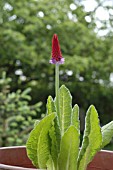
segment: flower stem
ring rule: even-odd
[[[56,112],[57,112],[58,119],[60,121],[60,107],[59,107],[59,64],[56,64],[56,68],[55,68],[55,92],[56,92]],[[60,123],[60,122],[59,122]]]

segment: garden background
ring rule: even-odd
[[[1,0],[0,3],[0,146],[25,145],[28,135],[27,135],[33,127],[36,118],[41,119],[46,114],[46,103],[48,95],[52,95],[54,98],[54,65],[49,64],[49,60],[51,56],[51,40],[54,33],[58,34],[59,39],[63,56],[65,59],[65,64],[60,67],[60,84],[65,84],[71,91],[73,98],[73,104],[77,103],[80,107],[81,130],[83,133],[84,125],[84,121],[85,113],[90,104],[94,104],[99,113],[100,120],[100,124],[103,125],[113,120],[113,28],[113,4],[112,0],[66,0],[22,0],[24,1],[16,0]],[[107,148],[113,150],[113,140]]]

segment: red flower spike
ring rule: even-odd
[[[64,58],[62,56],[61,49],[60,51],[60,46],[57,35],[55,34],[54,33],[52,40],[52,59],[50,61],[51,64],[57,64],[55,63],[62,64],[64,63]]]

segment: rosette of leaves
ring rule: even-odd
[[[27,153],[32,162],[36,168],[42,169],[55,170],[86,170],[87,166],[92,160],[96,153],[109,143],[113,135],[113,121],[101,128],[100,125],[97,111],[93,105],[90,106],[86,114],[85,123],[85,127],[83,139],[81,149],[80,146],[80,131],[79,112],[79,108],[76,104],[72,109],[72,98],[70,93],[68,89],[63,85],[59,90],[59,97],[60,113],[56,113],[56,104],[55,100],[53,100],[51,96],[48,97],[47,104],[47,114],[45,118],[35,124],[34,128],[31,132],[27,142]]]

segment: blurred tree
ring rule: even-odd
[[[26,140],[28,136],[29,131],[33,128],[33,125],[35,118],[39,117],[38,113],[40,112],[41,102],[37,103],[33,105],[32,106],[28,104],[28,101],[31,100],[29,93],[31,90],[32,89],[28,88],[22,92],[21,90],[17,90],[16,92],[10,92],[10,86],[11,78],[7,78],[5,73],[4,71],[2,77],[0,80],[0,146],[4,146],[21,145],[25,144]]]
[[[103,37],[99,37],[94,31],[96,27],[97,20],[95,20],[95,12],[100,6],[106,8],[106,10],[112,10],[112,7],[107,8],[105,3],[100,4],[100,0],[97,0],[97,5],[93,11],[85,11],[83,4],[84,0],[79,0],[75,1],[71,0],[66,1],[64,0],[25,0],[21,1],[17,0],[2,0],[0,3],[1,8],[0,13],[1,14],[0,21],[0,74],[4,69],[8,76],[12,77],[13,81],[11,85],[11,90],[15,91],[17,88],[24,89],[29,86],[33,88],[32,92],[33,102],[37,100],[41,100],[45,102],[47,97],[49,94],[54,95],[54,66],[48,64],[51,53],[51,38],[54,33],[58,34],[63,56],[65,57],[65,64],[61,68],[60,73],[61,83],[65,83],[70,89],[74,98],[73,102],[79,104],[82,111],[82,115],[91,103],[95,105],[99,111],[102,123],[103,124],[108,122],[113,116],[113,107],[112,103],[113,95],[113,73],[112,50],[113,52],[112,43],[113,36],[111,32]],[[112,24],[113,13],[110,12],[111,19],[110,21]],[[90,16],[90,21],[86,18]],[[105,21],[101,21],[103,25]]]

